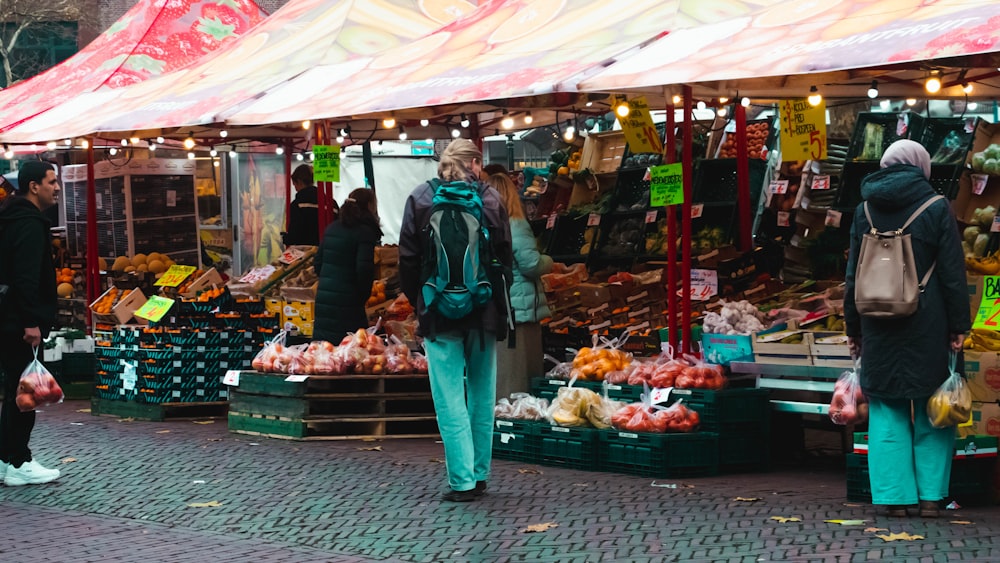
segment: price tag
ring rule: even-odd
[[[592,213],[588,215],[587,226],[596,226],[600,225],[601,219],[601,215],[596,213]]]
[[[313,161],[314,176],[314,180],[318,182],[329,182],[340,183],[340,151],[341,147],[338,145],[314,145],[313,149],[314,163]]]
[[[267,279],[277,270],[273,265],[269,264],[264,266],[255,268],[242,277],[238,280],[243,283],[256,283]]]
[[[702,216],[704,208],[704,204],[693,204],[691,207],[691,219],[699,218]]]
[[[553,229],[556,223],[557,217],[558,216],[554,213],[548,216],[546,223],[546,229]]]
[[[1000,215],[996,215],[998,216],[994,216],[993,222],[992,222],[990,231],[993,232],[1000,232]]]
[[[155,282],[154,286],[177,287],[198,268],[192,266],[187,266],[174,264],[163,275],[160,279]]]
[[[658,212],[655,210],[647,211],[645,217],[645,223],[648,224],[655,223],[657,220],[657,216]]]
[[[691,300],[705,301],[718,294],[718,274],[717,270],[699,269],[691,269]]]
[[[975,132],[975,126],[976,118],[965,118],[964,129],[966,133],[971,134]]]
[[[980,328],[992,330],[1000,330],[1000,276],[984,276],[983,280],[984,288],[983,295],[980,303],[979,308],[973,323],[973,328]]]
[[[150,297],[142,307],[135,311],[134,316],[156,322],[160,320],[170,309],[174,305],[174,300],[154,295]]]
[[[790,212],[779,211],[777,214],[777,226],[782,227],[790,227]]]
[[[841,226],[842,212],[830,209],[832,210],[827,210],[825,221],[825,225],[831,227],[838,228]]]
[[[95,194],[95,203],[96,209],[100,210],[103,209],[103,194],[99,192]]]
[[[166,207],[176,207],[177,203],[177,194],[176,190],[166,190]]]
[[[225,374],[222,381],[223,384],[233,386],[239,386],[240,376],[240,370],[228,370]]]
[[[655,388],[650,391],[650,403],[655,405],[669,403],[671,393],[673,390],[672,386],[667,388]]]
[[[903,112],[899,114],[897,121],[896,133],[898,137],[905,137],[908,130],[909,120],[909,116],[907,112]]]
[[[288,248],[284,252],[279,259],[279,261],[285,264],[291,264],[297,261],[303,257],[305,253],[298,249],[294,248]]]
[[[128,362],[124,360],[120,360],[124,368],[121,378],[123,382],[123,388],[126,390],[131,391],[135,390],[135,386],[137,382],[137,364]]]
[[[982,195],[988,183],[989,176],[985,174],[971,174],[972,186],[972,192],[976,195]]]
[[[831,180],[829,175],[817,175],[812,178],[811,189],[817,191],[827,190],[831,189]]]
[[[287,382],[303,382],[307,380],[309,376],[307,375],[290,375],[284,379]]]
[[[789,182],[786,178],[785,180],[775,180],[770,183],[770,192],[777,195],[784,194],[788,191]]]

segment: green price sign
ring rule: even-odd
[[[159,321],[170,309],[174,305],[174,300],[157,296],[153,296],[148,299],[146,303],[135,312],[133,316],[146,319],[153,322]]]
[[[1000,276],[984,276],[982,280],[983,284],[983,293],[979,308],[973,323],[973,328],[978,328],[992,330],[1000,330]]]
[[[340,153],[341,147],[338,145],[315,145],[313,149],[314,160],[313,167],[314,180],[318,182],[340,182]]]
[[[650,169],[650,207],[657,207],[680,204],[684,202],[684,197],[682,163],[675,163],[659,166],[655,166]]]

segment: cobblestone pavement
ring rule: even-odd
[[[488,496],[472,504],[440,503],[445,484],[442,447],[432,440],[293,442],[230,434],[223,418],[204,425],[191,420],[144,422],[90,416],[87,402],[72,401],[41,412],[32,445],[37,459],[65,471],[62,479],[49,485],[0,489],[0,562],[179,562],[532,561],[656,561],[1000,561],[1000,511],[990,507],[947,511],[941,520],[890,519],[877,515],[871,506],[845,503],[844,472],[835,461],[763,473],[662,481],[604,473],[571,470],[496,460]],[[867,527],[924,536],[923,540],[886,542]],[[526,526],[553,521],[558,526],[540,533],[521,533]],[[845,526],[823,522],[831,519],[866,520],[863,525]],[[777,523],[771,516],[798,517],[800,522]],[[188,504],[214,502],[220,506],[192,507]]]

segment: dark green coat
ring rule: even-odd
[[[870,229],[861,205],[856,209],[851,229],[851,247],[846,276],[845,315],[848,336],[862,338],[862,363],[861,384],[867,395],[887,399],[924,399],[930,396],[948,376],[949,336],[969,331],[971,325],[963,255],[957,221],[946,199],[930,205],[909,227],[918,277],[922,277],[936,259],[935,270],[920,300],[918,311],[908,318],[883,320],[859,316],[854,303],[855,272],[862,234]],[[915,209],[936,193],[917,167],[899,164],[883,169],[866,177],[860,193],[869,204],[875,226],[879,231],[898,230]]]
[[[379,228],[373,223],[363,223],[349,228],[339,218],[327,227],[317,253],[315,268],[320,280],[315,305],[314,340],[328,340],[337,345],[348,332],[369,327],[364,305],[370,296],[374,275],[374,250],[380,239]]]
[[[19,333],[25,328],[39,327],[43,338],[48,335],[55,321],[57,306],[56,284],[51,242],[49,221],[35,204],[21,196],[8,199],[0,209],[0,284],[9,284],[9,290],[0,309],[0,331]]]

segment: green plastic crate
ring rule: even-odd
[[[702,431],[725,433],[729,431],[740,431],[751,427],[756,429],[767,428],[770,416],[769,390],[750,388],[733,388],[721,390],[687,389],[674,389],[670,396],[682,399],[684,405],[699,413]]]
[[[495,421],[493,439],[493,458],[534,463],[538,461],[540,454],[540,446],[538,428],[545,423],[536,421],[518,420],[505,420],[499,419]]]
[[[768,427],[764,425],[756,429],[749,429],[741,431],[726,431],[719,434],[719,457],[720,471],[728,473],[766,471],[770,468],[770,440]]]
[[[719,438],[717,434],[705,432],[678,434],[637,433],[609,430],[600,432],[599,455],[605,470],[643,476],[660,478],[697,477],[717,474],[719,469]]]
[[[538,429],[540,449],[540,456],[539,463],[586,470],[600,470],[601,466],[597,453],[597,446],[599,431],[593,428],[567,427],[540,425]]]

